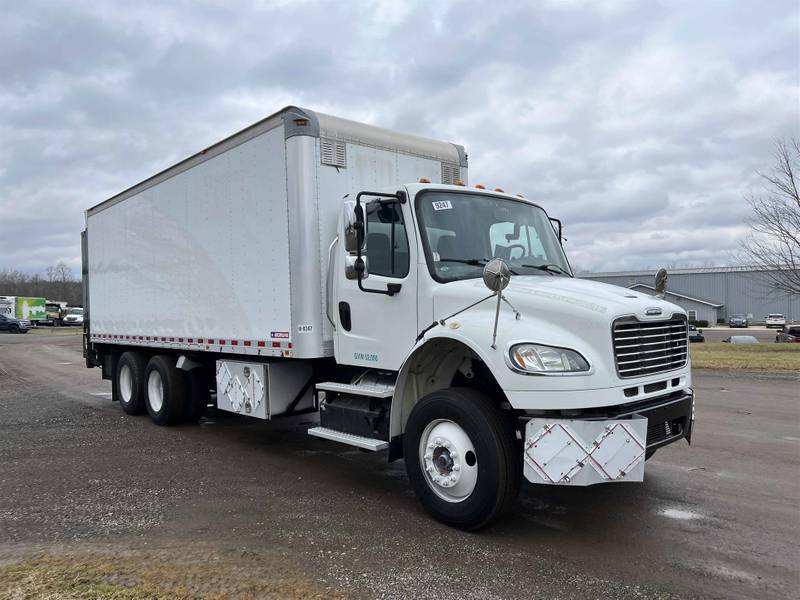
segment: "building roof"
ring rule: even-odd
[[[667,269],[670,275],[677,274],[727,273],[728,272],[764,272],[766,269],[753,265],[747,265],[743,266],[729,266]],[[584,278],[609,277],[619,277],[626,276],[630,277],[639,276],[654,276],[658,269],[649,269],[645,270],[618,271],[612,272],[585,272],[577,273],[575,277]]]
[[[676,291],[666,290],[665,293],[671,295],[686,299],[717,308],[723,307],[723,304],[714,302],[709,300],[687,295]],[[641,283],[636,283],[628,287],[629,289],[642,288],[646,288],[655,292],[655,287]]]

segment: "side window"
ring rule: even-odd
[[[366,208],[367,236],[366,240],[368,269],[370,274],[401,278],[409,274],[409,248],[407,235],[402,213],[400,207],[396,202],[386,203],[375,201],[369,203]]]
[[[688,319],[690,322],[698,320],[697,319],[697,311],[695,310],[688,310],[687,313]]]

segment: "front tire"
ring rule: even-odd
[[[13,334],[18,334],[20,333],[20,329],[19,326],[15,325],[11,325],[9,328],[9,332]]]
[[[151,358],[147,365],[145,373],[145,402],[147,410],[154,423],[163,426],[171,425],[180,421],[184,415],[184,405],[185,401],[183,379],[183,373],[176,368],[176,359],[168,355],[158,355]]]
[[[413,489],[424,508],[439,521],[462,529],[473,530],[486,526],[498,518],[513,505],[519,490],[522,465],[511,420],[485,395],[470,388],[452,388],[434,392],[424,397],[414,408],[409,418],[403,440],[406,468]]]

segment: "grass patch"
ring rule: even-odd
[[[108,600],[180,599],[189,597],[179,593],[162,591],[147,583],[135,583],[131,585],[125,585],[111,581],[116,569],[110,563],[96,562],[77,562],[70,559],[46,558],[0,566],[0,597],[18,600],[31,600],[45,598],[56,600]]]
[[[151,554],[132,553],[118,556],[90,553],[59,555],[44,554],[14,563],[0,565],[0,599],[23,600],[192,600],[253,600],[257,599],[292,600],[344,600],[344,596],[308,579],[298,566],[276,563],[269,556],[251,560],[238,553],[232,560],[218,560],[216,553],[212,559],[207,552],[194,557],[189,550],[181,549],[184,556],[176,557],[173,550],[164,550]]]
[[[786,344],[768,343],[748,345],[740,345],[725,343],[702,343],[689,345],[693,368],[726,369],[785,372],[789,371],[800,372],[800,344]]]

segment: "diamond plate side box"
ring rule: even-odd
[[[638,416],[628,419],[594,421],[533,418],[526,424],[524,451],[524,475],[531,483],[583,486],[610,482],[643,481],[648,418]]]

